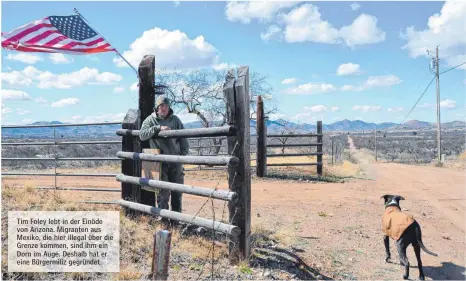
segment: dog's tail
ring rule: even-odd
[[[424,245],[422,241],[422,235],[420,225],[418,224],[416,228],[415,226],[416,238],[416,239],[420,247],[427,253],[433,256],[438,256],[437,254],[428,250]]]

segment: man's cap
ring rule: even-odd
[[[164,104],[167,104],[170,108],[170,99],[165,95],[160,95],[156,100],[155,108],[156,107],[157,109],[160,105]]]

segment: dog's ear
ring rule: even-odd
[[[383,195],[380,199],[382,199],[383,198],[385,202],[386,202],[391,195],[388,195],[387,194]]]
[[[406,199],[402,196],[397,196],[396,198],[399,200],[404,200]]]

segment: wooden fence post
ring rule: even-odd
[[[323,139],[322,132],[322,121],[317,121],[317,135],[318,133],[317,139],[317,143],[321,145],[318,145],[317,147],[317,151],[318,153],[322,153],[323,149],[322,148]],[[317,163],[318,161],[317,168],[317,173],[319,177],[322,176],[323,164],[322,157],[324,155],[320,154],[318,155],[317,156]]]
[[[168,276],[169,262],[170,255],[171,237],[171,233],[166,230],[158,230],[154,235],[153,253],[152,268],[152,280],[167,280]]]
[[[121,199],[131,201],[140,202],[140,186],[128,183],[121,183]],[[122,174],[137,177],[141,177],[141,161],[138,160],[124,159],[121,165],[121,170]],[[124,129],[139,130],[141,125],[139,111],[134,109],[130,109],[127,113],[122,123],[122,128]],[[122,151],[133,152],[142,152],[140,142],[138,138],[130,135],[126,135],[122,137]],[[135,214],[135,212],[129,210],[125,210],[130,214]]]
[[[266,146],[267,140],[267,128],[265,122],[264,110],[263,105],[263,101],[261,96],[258,96],[257,107],[256,130],[257,137],[256,160],[256,174],[258,177],[262,177],[266,176],[267,172],[267,150]]]
[[[236,137],[228,137],[228,154],[235,156],[239,159],[239,164],[235,167],[229,167],[229,182],[230,190],[237,193],[240,198],[234,203],[229,202],[229,216],[231,224],[239,227],[241,230],[239,237],[231,237],[229,245],[230,262],[236,264],[242,259],[249,260],[250,252],[250,242],[249,238],[250,232],[251,192],[250,148],[250,121],[249,116],[250,112],[249,93],[249,67],[242,67],[238,69],[236,81],[234,70],[229,70],[226,79],[224,86],[224,92],[227,102],[227,114],[229,124],[236,127]]]
[[[145,55],[141,61],[139,65],[138,74],[139,72],[139,109],[141,124],[149,116],[153,113],[155,104],[155,90],[154,86],[155,61],[155,55]],[[142,189],[140,192],[141,199],[140,203],[147,205],[154,206],[156,201],[154,192],[149,191]],[[141,142],[141,149],[150,148],[149,140]]]

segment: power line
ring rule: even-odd
[[[441,74],[445,73],[459,67],[465,64],[466,64],[466,62],[465,62],[461,64],[451,68],[447,70],[440,73]]]
[[[403,121],[397,126],[395,130],[396,130],[403,124],[406,119],[411,113],[419,102],[423,96],[427,91],[430,86],[436,77],[433,77],[428,85],[415,104],[411,109],[408,114],[404,117]]]

